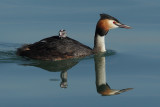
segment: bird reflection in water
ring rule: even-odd
[[[95,63],[95,67],[96,79],[96,84],[97,92],[103,96],[107,96],[116,95],[130,90],[134,88],[127,88],[119,90],[115,89],[111,89],[110,87],[106,82],[106,69],[105,65],[106,66],[105,62],[105,58],[104,53],[99,53],[101,54],[95,55],[94,59]]]
[[[113,89],[111,89],[109,85],[106,82],[106,68],[105,57],[108,55],[106,54],[110,55],[115,54],[112,52],[110,53],[101,53],[94,56],[95,68],[96,80],[96,84],[97,92],[102,95],[105,96],[116,95],[130,90],[134,88],[127,88],[119,90]],[[36,61],[35,63],[29,64],[24,64],[26,65],[33,66],[41,68],[50,72],[61,72],[60,76],[61,80],[60,85],[61,88],[67,88],[68,86],[67,79],[67,75],[68,75],[67,71],[77,64],[81,60],[79,59],[69,59],[71,60],[54,61]],[[52,79],[49,80],[53,81],[57,81],[58,80]]]
[[[68,59],[70,60],[55,61],[36,61],[28,64],[24,64],[22,65],[29,66],[33,66],[46,70],[50,72],[60,72],[60,76],[61,80],[60,87],[63,88],[67,88],[68,85],[67,80],[67,75],[68,75],[67,71],[77,64],[80,60],[81,59]],[[57,79],[50,79],[50,81],[57,81]]]
[[[60,87],[63,88],[67,88],[68,84],[67,83],[67,71],[62,71],[61,74],[61,80]]]

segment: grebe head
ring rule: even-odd
[[[99,35],[103,36],[107,34],[107,33],[110,29],[119,28],[123,28],[130,29],[131,27],[124,24],[120,23],[120,21],[113,17],[107,14],[100,14],[100,19],[97,24],[96,29],[96,31]]]
[[[61,39],[66,37],[67,35],[66,30],[61,29],[59,32],[59,36]]]

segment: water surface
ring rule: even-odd
[[[79,107],[85,106],[100,107],[98,106],[105,107],[107,106],[118,107],[144,107],[159,106],[160,92],[159,94],[160,86],[160,66],[159,68],[160,60],[160,48],[159,50],[160,42],[160,32],[158,28],[160,28],[160,23],[158,19],[160,18],[159,11],[160,8],[158,0],[148,1],[150,0],[136,0],[132,1],[124,0],[120,1],[116,0],[109,1],[101,0],[101,2],[88,0],[84,3],[74,0],[62,1],[64,0],[52,1],[49,0],[36,2],[33,0],[22,1],[18,0],[13,1],[9,0],[0,0],[1,15],[0,26],[1,30],[0,35],[0,85],[0,107],[9,107],[13,106],[18,107],[62,107],[66,106],[70,107],[74,106]],[[17,48],[24,44],[36,42],[43,38],[56,35],[60,28],[66,29],[69,37],[73,38],[93,48],[93,39],[96,22],[99,18],[98,13],[107,13],[116,17],[123,23],[128,24],[134,28],[129,30],[123,29],[115,29],[109,32],[106,38],[106,43],[107,53],[97,56],[91,56],[81,59],[75,59],[55,62],[51,61],[40,61],[22,58],[15,54]],[[113,90],[111,89],[122,90],[121,93],[116,93],[116,95],[109,95],[109,90]]]

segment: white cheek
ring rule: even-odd
[[[113,23],[115,21],[113,20],[109,20],[109,23],[110,29],[118,28],[118,26]]]

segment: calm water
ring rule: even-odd
[[[61,107],[67,106],[70,107],[104,107],[108,106],[117,107],[155,107],[160,105],[159,98],[160,100],[160,65],[160,38],[159,33],[160,23],[159,19],[160,1],[156,0],[151,1],[147,0],[135,0],[131,1],[125,0],[120,1],[116,0],[107,1],[105,0],[101,0],[101,2],[88,0],[84,3],[77,0],[68,0],[67,2],[62,0],[53,1],[47,0],[39,0],[38,3],[33,0],[15,0],[14,2],[10,0],[0,0],[0,12],[1,10],[0,19],[0,26],[1,30],[0,35],[0,85],[0,107]],[[48,37],[52,35],[56,35],[59,30],[63,28],[67,30],[69,36],[93,48],[94,31],[96,23],[99,18],[98,13],[107,13],[116,17],[123,23],[127,24],[133,27],[133,29],[125,30],[127,29],[116,29],[109,32],[106,38],[106,48],[108,49],[107,53],[102,53],[96,56],[90,56],[83,59],[77,59],[53,62],[51,61],[41,61],[25,59],[18,57],[15,53],[17,48],[26,43],[32,43],[38,41],[43,38]],[[111,95],[114,91],[117,95]],[[123,93],[118,94],[117,90]]]

